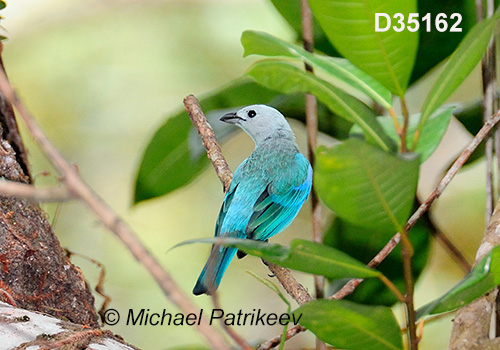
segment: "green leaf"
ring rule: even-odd
[[[422,129],[430,115],[448,98],[465,79],[482,58],[487,47],[500,14],[498,9],[493,16],[477,24],[466,36],[452,55],[431,89],[428,94],[422,108],[422,116],[420,122],[419,129]]]
[[[357,278],[378,277],[381,273],[368,267],[344,253],[335,249],[315,242],[297,239],[292,242],[290,248],[277,244],[273,244],[252,240],[229,238],[211,238],[205,239],[188,240],[174,246],[174,248],[182,245],[196,243],[203,243],[220,244],[235,247],[243,251],[248,254],[259,257],[275,264],[295,270],[301,271],[316,275],[321,275],[330,278]]]
[[[418,318],[431,314],[437,314],[455,310],[470,303],[483,295],[493,288],[500,284],[500,246],[496,246],[482,259],[474,267],[465,278],[449,291],[439,298],[432,302],[420,308],[417,312]]]
[[[316,153],[316,165],[314,181],[318,194],[322,201],[341,218],[353,224],[364,228],[390,231],[395,230],[400,231],[410,213],[415,195],[418,178],[419,164],[418,156],[408,154],[404,156],[389,154],[356,139],[350,139],[328,149],[324,147],[319,147]]]
[[[341,0],[310,0],[309,3],[315,17],[320,23],[327,36],[333,44],[345,58],[376,79],[395,94],[403,96],[407,88],[410,76],[414,65],[418,44],[418,32],[411,32],[407,30],[398,33],[391,29],[384,32],[375,32],[375,13],[387,13],[392,19],[393,25],[397,24],[392,16],[397,13],[403,13],[406,22],[409,13],[417,13],[416,0],[353,0],[349,1]],[[381,21],[382,27],[385,21]]]
[[[466,0],[442,0],[438,1],[432,0],[418,0],[418,11],[420,15],[419,46],[414,68],[410,80],[410,85],[426,74],[434,67],[450,55],[451,55],[465,35],[476,23],[476,10],[474,1]],[[452,32],[449,30],[441,31],[433,30],[427,31],[425,27],[427,24],[421,20],[428,12],[433,20],[430,24],[434,27],[434,20],[438,14],[442,13],[446,15],[446,20],[451,27],[458,19],[451,19],[450,16],[455,13],[461,14],[461,20],[459,26],[462,30],[461,32]]]
[[[299,323],[315,334],[320,339],[338,348],[356,350],[402,350],[403,347],[400,328],[391,310],[387,307],[362,305],[343,300],[315,300],[300,307],[293,313],[299,318]]]
[[[329,57],[317,54],[313,55],[300,47],[277,38],[267,33],[254,31],[246,31],[242,34],[241,41],[245,50],[244,57],[253,54],[268,56],[282,56],[296,58],[304,60],[314,66],[322,69],[330,75],[358,91],[365,94],[375,100],[386,109],[392,108],[392,97],[390,91],[388,90],[372,77],[360,70],[345,59]]]
[[[420,159],[422,163],[429,158],[438,146],[444,135],[448,127],[452,115],[453,107],[439,109],[432,115],[422,129],[421,137],[414,152],[420,154]],[[377,118],[377,120],[381,125],[387,134],[395,143],[400,144],[400,138],[395,129],[393,119],[388,116],[382,116]],[[421,114],[415,114],[410,116],[407,137],[408,147],[411,148],[413,141],[413,137],[417,129],[420,119]],[[354,125],[351,131],[351,135],[359,134],[362,133],[358,126]],[[403,116],[397,118],[402,125],[403,120]]]
[[[361,102],[337,88],[313,75],[285,62],[271,60],[261,61],[252,66],[248,73],[251,76],[260,83],[269,88],[286,93],[305,92],[312,93],[330,109],[342,117],[359,125],[363,131],[367,140],[385,150],[393,149],[393,143],[376,121],[373,111]]]
[[[450,32],[449,30],[442,32],[435,30],[428,31],[422,30],[423,22],[419,31],[419,42],[417,55],[410,80],[410,85],[419,79],[423,76],[452,53],[466,34],[476,23],[476,11],[474,2],[469,0],[442,0],[438,1],[432,0],[418,0],[417,5],[418,11],[422,16],[429,13],[433,19],[440,13],[445,13],[451,26],[454,21],[449,19],[453,13],[460,13],[462,17],[459,27],[463,30],[460,32]],[[270,0],[280,13],[294,29],[297,40],[300,40],[302,31],[301,18],[301,7],[300,0]],[[331,56],[339,57],[341,56],[335,49],[328,40],[324,32],[315,18],[313,18],[314,40],[315,48],[322,52]]]
[[[337,217],[332,224],[324,233],[324,244],[340,250],[348,254],[363,263],[368,263],[385,245],[393,237],[394,231],[382,231],[374,229],[366,229],[351,224]],[[412,258],[412,264],[413,276],[416,281],[427,264],[429,253],[431,232],[432,228],[428,224],[425,216],[412,228],[409,239],[414,251]],[[346,299],[359,303],[391,306],[399,301],[390,290],[378,279],[368,279],[358,286],[354,292]],[[402,264],[401,246],[399,244],[394,250],[376,269],[386,276],[404,295],[405,283],[403,269],[401,268]],[[339,290],[347,282],[344,278],[340,280],[330,280],[328,290],[331,295]]]
[[[135,185],[134,203],[153,198],[169,193],[188,183],[197,176],[208,163],[205,153],[198,151],[201,149],[200,142],[196,136],[192,141],[192,125],[187,114],[183,110],[167,118],[166,122],[156,132],[146,149],[139,168]],[[226,108],[257,103],[267,103],[279,93],[267,89],[246,78],[234,81],[227,86],[205,98],[200,99],[200,103],[207,116],[209,111],[215,109]]]
[[[461,103],[457,104],[453,114],[456,119],[464,126],[471,135],[476,135],[483,126],[484,125],[483,116],[484,111],[482,98],[477,98],[469,102]]]

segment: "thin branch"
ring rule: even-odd
[[[470,143],[462,152],[433,191],[428,197],[420,206],[410,218],[407,223],[405,228],[409,231],[414,225],[423,215],[429,208],[432,203],[439,197],[450,182],[462,167],[470,156],[475,150],[479,144],[483,141],[486,136],[499,121],[500,119],[500,111],[497,111],[483,126]]]
[[[311,94],[305,94],[305,103],[306,121],[308,148],[308,157],[313,169],[315,165],[315,152],[317,145],[318,124],[317,101],[315,96]],[[313,18],[311,10],[307,0],[301,0],[301,8],[302,30],[303,46],[305,50],[312,53],[314,51]],[[323,238],[321,223],[321,206],[314,185],[311,191],[312,221],[313,240],[322,244]],[[324,298],[324,285],[325,281],[323,276],[314,276],[314,282],[315,286],[316,298]],[[313,74],[313,67],[305,62],[305,70]]]
[[[315,152],[317,144],[318,123],[317,106],[317,101],[315,96],[311,94],[306,94],[305,99],[306,123],[307,130],[308,150],[309,160],[314,169],[315,163]],[[308,0],[301,0],[301,12],[302,30],[303,46],[305,50],[312,53],[314,50],[314,44],[313,19],[312,12],[309,5]],[[314,185],[311,191],[312,217],[312,222],[313,240],[319,243],[323,243],[323,235],[321,225],[321,206]],[[324,293],[325,278],[322,276],[314,275],[315,294],[316,298],[324,298]],[[317,337],[316,340],[316,350],[326,350],[326,344]],[[305,70],[313,74],[313,67],[305,62]]]
[[[497,87],[496,45],[494,36],[492,36],[489,43],[485,54],[482,59],[481,65],[483,92],[483,119],[487,118],[490,114],[498,108]],[[498,184],[495,189],[494,174],[494,158],[493,151],[495,147],[497,162],[497,169],[500,169],[500,141],[500,130],[497,128],[494,133],[490,133],[487,137],[485,149],[486,161],[486,205],[485,216],[486,226],[490,223],[491,218],[500,188]],[[495,299],[496,308],[495,312],[496,336],[500,333],[500,311],[498,308],[500,305],[498,297],[499,294],[497,289],[497,296]],[[493,0],[486,0],[486,17],[491,17],[495,9],[495,5]],[[483,2],[476,8],[478,19],[484,15]]]
[[[496,101],[496,92],[497,88],[496,75],[496,67],[495,44],[494,38],[492,36],[485,54],[481,62],[483,97],[483,120],[486,121],[489,117],[498,107]],[[486,207],[485,216],[486,226],[489,222],[496,202],[495,195],[495,190],[493,174],[493,146],[494,142],[493,137],[491,133],[486,136],[485,143],[486,167]],[[476,14],[478,22],[484,20],[484,1],[476,1]],[[494,0],[486,0],[486,17],[490,17],[494,11]]]
[[[471,270],[472,266],[463,254],[445,234],[437,227],[432,224],[429,219],[429,223],[432,225],[431,232],[432,236],[436,239],[450,256],[461,269],[466,274]]]
[[[307,289],[294,278],[290,270],[281,266],[266,262],[266,264],[271,272],[273,273],[282,285],[286,292],[300,305],[305,304],[313,300],[312,296],[308,293]]]
[[[233,175],[218,143],[214,132],[203,113],[198,101],[194,95],[188,95],[184,100],[185,109],[189,116],[191,121],[197,130],[202,140],[204,146],[207,152],[207,155],[211,162],[217,175],[222,183],[224,188],[224,192],[228,192],[232,179]]]
[[[269,340],[259,345],[256,350],[269,350],[279,345],[282,339],[282,335],[280,333],[280,335]],[[302,326],[298,325],[289,329],[286,333],[285,340],[288,340],[298,334],[307,330]]]
[[[0,179],[0,195],[5,196],[13,196],[19,198],[32,200],[38,202],[64,202],[75,198],[73,194],[69,192],[66,186],[60,185],[56,187],[44,188],[38,188],[32,185],[7,180],[1,181]]]
[[[0,70],[0,91],[10,103],[14,105],[29,131],[42,150],[62,177],[62,181],[72,195],[82,200],[94,213],[105,227],[115,234],[125,245],[137,261],[141,262],[160,287],[167,298],[171,301],[185,313],[199,313],[199,308],[195,307],[187,296],[177,284],[173,278],[151,254],[138,238],[134,231],[102,200],[80,176],[75,167],[66,160],[59,151],[48,139],[24,105],[18,98],[10,85],[4,72]],[[222,349],[229,349],[229,344],[216,332],[210,326],[206,318],[202,318],[197,328],[213,348]]]
[[[254,348],[243,339],[232,327],[228,326],[223,318],[219,318],[221,326],[224,330],[239,347],[244,350],[253,350]],[[210,295],[211,295],[212,302],[214,307],[214,309],[218,309],[222,310],[219,300],[218,295],[216,290],[212,290]]]

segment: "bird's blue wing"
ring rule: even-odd
[[[299,153],[295,157],[295,162],[293,166],[287,168],[266,187],[257,200],[253,208],[253,213],[246,227],[245,232],[247,238],[264,241],[283,230],[293,221],[309,194],[312,183],[312,170],[309,163],[303,155]]]
[[[220,235],[220,230],[223,222],[225,218],[230,206],[235,194],[235,193],[238,186],[238,182],[233,180],[227,193],[226,194],[220,210],[219,213],[216,224],[215,229],[215,237],[221,236]]]

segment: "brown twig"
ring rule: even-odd
[[[496,65],[495,42],[492,36],[485,54],[481,62],[483,97],[483,120],[486,121],[489,117],[498,108],[496,96],[497,87],[496,74]],[[491,133],[486,136],[485,143],[486,167],[486,207],[485,216],[486,226],[489,222],[496,201],[495,196],[495,189],[493,177],[493,136]],[[476,2],[476,12],[478,23],[484,19],[484,10],[483,1]],[[494,9],[494,0],[486,0],[486,16],[489,17],[493,15]]]
[[[48,350],[52,349],[61,348],[66,345],[78,343],[84,339],[89,338],[99,337],[107,334],[112,336],[111,332],[106,330],[101,330],[95,329],[93,330],[84,330],[80,332],[75,333],[71,333],[70,335],[65,338],[55,341],[46,343],[40,347],[37,347],[41,350]]]
[[[305,103],[306,121],[308,148],[308,158],[314,169],[315,157],[315,152],[317,145],[318,124],[317,105],[317,101],[315,96],[311,94],[305,94]],[[312,53],[314,49],[313,24],[313,16],[307,0],[301,0],[302,35],[303,39],[303,46],[305,50]],[[321,206],[317,195],[314,186],[311,190],[312,222],[313,239],[315,242],[322,243],[323,237],[321,225]],[[324,280],[323,276],[314,276],[316,298],[324,298]],[[305,70],[313,74],[313,67],[305,62]]]
[[[46,188],[38,188],[32,185],[11,181],[5,180],[0,182],[0,194],[4,196],[13,196],[19,198],[32,200],[38,202],[64,202],[75,198],[73,194],[68,191],[67,187],[63,184],[56,187]]]
[[[495,37],[493,36],[490,41],[481,63],[482,80],[483,94],[482,98],[483,108],[483,120],[487,118],[494,111],[498,109],[497,86],[497,75]],[[490,133],[487,137],[485,148],[486,162],[486,200],[485,221],[487,226],[489,224],[493,211],[495,203],[498,198],[498,193],[495,193],[494,172],[494,160],[493,149],[495,148],[497,164],[497,169],[500,169],[500,139],[500,129],[497,127],[494,133]],[[500,334],[500,311],[498,308],[500,304],[499,294],[497,290],[497,297],[495,302],[497,305],[495,314],[496,324],[496,328],[495,332],[497,336]],[[495,9],[495,5],[493,0],[485,0],[486,4],[486,17],[491,17]],[[478,21],[483,20],[484,15],[483,0],[476,8]],[[500,191],[498,183],[495,190]]]
[[[234,330],[232,327],[228,326],[223,318],[219,318],[220,322],[222,328],[229,336],[241,349],[246,350],[253,350],[254,348]],[[210,295],[213,303],[214,309],[218,309],[222,310],[219,300],[218,295],[216,290],[212,290]]]
[[[50,142],[32,116],[16,95],[9,83],[4,72],[0,72],[0,90],[7,100],[15,106],[30,133],[56,169],[62,176],[62,180],[71,194],[80,199],[93,211],[103,225],[116,235],[125,245],[137,261],[143,264],[147,271],[151,274],[166,296],[170,300],[185,313],[195,313],[199,311],[170,275],[151,254],[138,238],[134,231],[103,201],[79,175],[75,167],[66,160],[55,146]],[[213,348],[222,349],[229,349],[229,346],[223,338],[210,327],[206,318],[202,318],[197,328]]]
[[[97,283],[94,288],[95,292],[105,299],[104,300],[98,312],[101,319],[101,322],[105,323],[105,313],[108,308],[108,306],[112,299],[104,290],[104,286],[106,278],[106,269],[104,265],[100,262],[92,258],[82,254],[71,251],[69,249],[65,249],[68,257],[76,256],[88,261],[95,265],[99,268],[99,275]]]
[[[203,113],[198,101],[194,95],[189,95],[184,100],[185,109],[189,116],[191,121],[197,130],[202,140],[204,146],[207,152],[207,155],[211,162],[217,175],[222,183],[224,188],[224,192],[228,192],[232,179],[233,175],[218,143],[214,132]]]
[[[306,127],[307,129],[308,151],[309,160],[314,169],[315,163],[315,152],[317,144],[318,123],[317,106],[317,101],[315,96],[308,93],[305,97]],[[302,32],[303,46],[305,50],[312,53],[314,49],[313,15],[309,5],[308,0],[301,0],[301,10]],[[323,235],[321,225],[321,206],[313,184],[311,191],[312,226],[313,240],[321,244],[323,240]],[[316,275],[314,277],[315,294],[316,298],[324,298],[324,294],[325,277]],[[326,349],[326,344],[318,338],[316,338],[316,350],[322,350]],[[313,67],[305,62],[305,70],[314,75]]]
[[[4,301],[15,307],[17,307],[16,303],[14,299],[11,294],[7,291],[1,288],[0,289],[0,301]],[[2,300],[3,299],[5,300]]]
[[[256,350],[269,350],[275,347],[280,344],[282,337],[281,333],[280,335],[273,338],[259,345]],[[289,329],[286,333],[285,341],[286,340],[288,340],[298,334],[307,330],[302,326],[298,325]]]
[[[455,262],[462,270],[466,274],[471,270],[472,266],[463,254],[447,236],[437,227],[429,220],[427,223],[431,225],[431,231],[430,229],[432,235],[441,245],[447,251],[450,256]]]
[[[286,292],[300,305],[305,304],[313,300],[312,296],[308,293],[307,289],[294,278],[290,270],[281,266],[266,262],[266,264],[271,272],[273,273],[282,285]]]

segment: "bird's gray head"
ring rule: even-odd
[[[229,123],[234,124],[240,127],[251,136],[257,146],[267,139],[281,137],[288,138],[294,140],[294,134],[284,116],[276,109],[266,105],[252,105],[243,108],[236,112],[226,114],[219,120]]]

